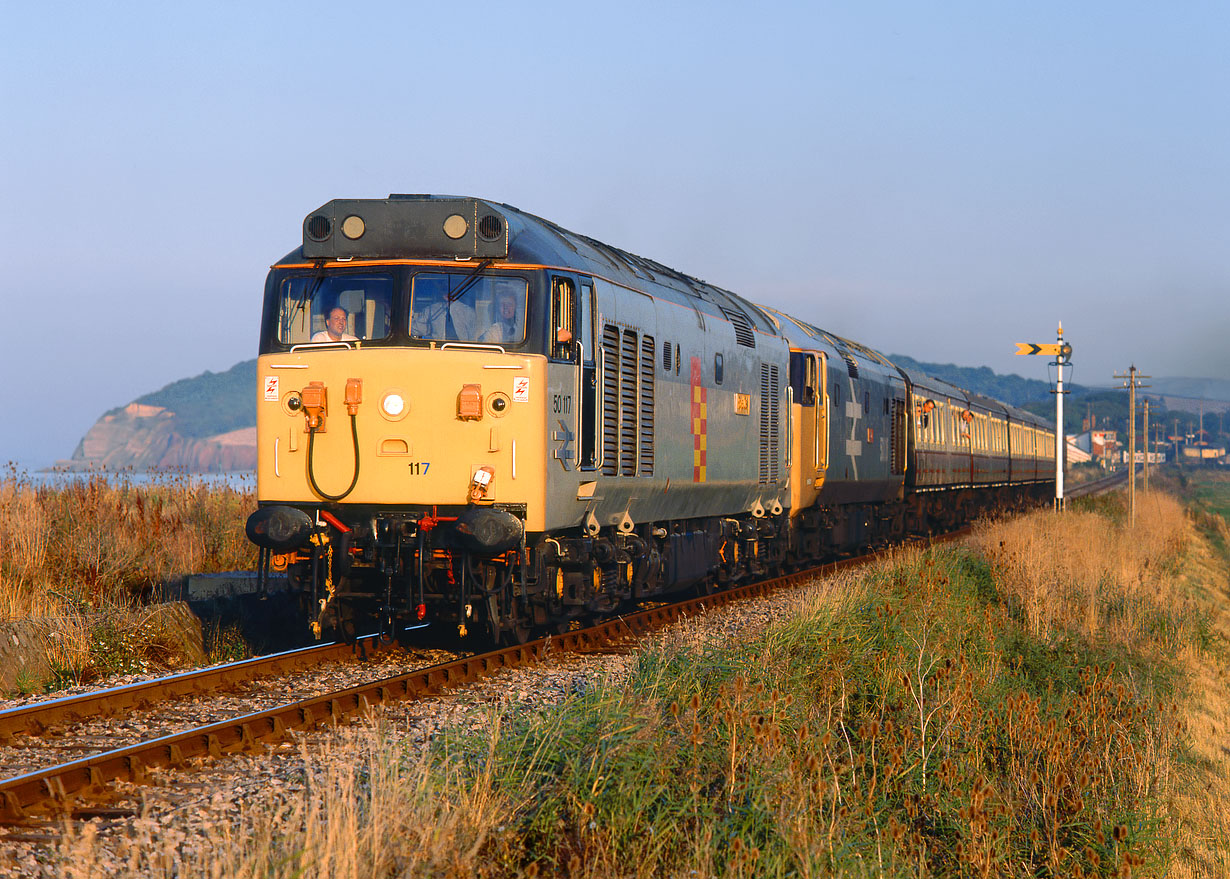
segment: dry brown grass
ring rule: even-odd
[[[997,580],[1024,617],[1029,633],[1045,640],[1061,633],[1078,632],[1086,637],[1107,640],[1134,648],[1149,640],[1157,650],[1188,649],[1192,641],[1188,628],[1199,623],[1196,601],[1182,582],[1181,563],[1196,534],[1182,504],[1170,495],[1152,491],[1138,495],[1136,526],[1129,528],[1113,500],[1108,514],[1072,508],[1061,514],[1041,510],[1011,519],[980,524],[970,539],[971,545],[991,563]],[[1183,631],[1175,631],[1169,619],[1177,619]]]
[[[129,835],[114,841],[100,840],[93,825],[70,829],[49,875],[86,879],[112,875],[138,875],[161,879],[188,876],[224,879],[359,879],[381,876],[471,876],[480,849],[489,843],[515,806],[494,793],[488,777],[464,777],[461,771],[443,775],[427,762],[408,757],[400,750],[393,732],[378,725],[367,729],[342,731],[337,743],[314,752],[301,752],[302,775],[283,795],[271,794],[256,802],[242,804],[237,816],[222,808],[213,818],[203,817],[190,835],[181,827],[169,827],[148,815],[135,822]]]
[[[124,475],[89,475],[60,486],[35,485],[26,475],[11,471],[0,483],[0,619],[60,616],[75,610],[129,604],[157,592],[163,584],[187,574],[254,567],[257,555],[242,532],[246,516],[255,506],[254,491],[199,483],[184,475],[170,475],[139,485]]]

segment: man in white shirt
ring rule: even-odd
[[[326,329],[316,333],[311,338],[311,343],[330,342],[342,342],[357,341],[356,336],[346,332],[348,313],[346,309],[339,305],[329,309],[326,318]]]

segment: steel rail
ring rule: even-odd
[[[1079,498],[1099,494],[1110,490],[1127,481],[1128,475],[1126,470],[1097,480],[1081,484],[1066,491],[1066,498]]]
[[[181,673],[167,677],[50,700],[0,711],[0,744],[9,744],[18,735],[39,735],[55,727],[91,718],[114,716],[124,712],[147,707],[161,701],[201,694],[271,674],[280,674],[312,667],[323,662],[342,660],[352,655],[378,650],[381,644],[376,636],[367,636],[352,643],[332,642]]]

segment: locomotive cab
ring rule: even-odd
[[[500,635],[500,621],[510,616],[511,576],[529,530],[542,531],[545,431],[547,304],[540,271],[492,265],[494,258],[459,260],[455,236],[464,224],[472,241],[499,255],[476,229],[506,235],[503,219],[494,213],[473,219],[480,206],[471,200],[428,205],[430,212],[443,213],[439,237],[444,243],[428,256],[404,246],[366,210],[361,229],[352,205],[327,206],[305,220],[304,246],[273,267],[267,280],[258,373],[258,510],[249,521],[248,534],[262,550],[262,566],[289,572],[320,637],[327,630],[346,635],[368,624],[394,628],[447,620],[464,632],[478,623]],[[381,240],[366,253],[346,254],[368,233]],[[333,253],[318,238],[337,239]]]

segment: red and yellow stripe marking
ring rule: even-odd
[[[707,450],[707,391],[702,383],[701,358],[692,356],[690,364],[691,404],[691,428],[694,444],[694,461],[693,482],[706,482]]]

